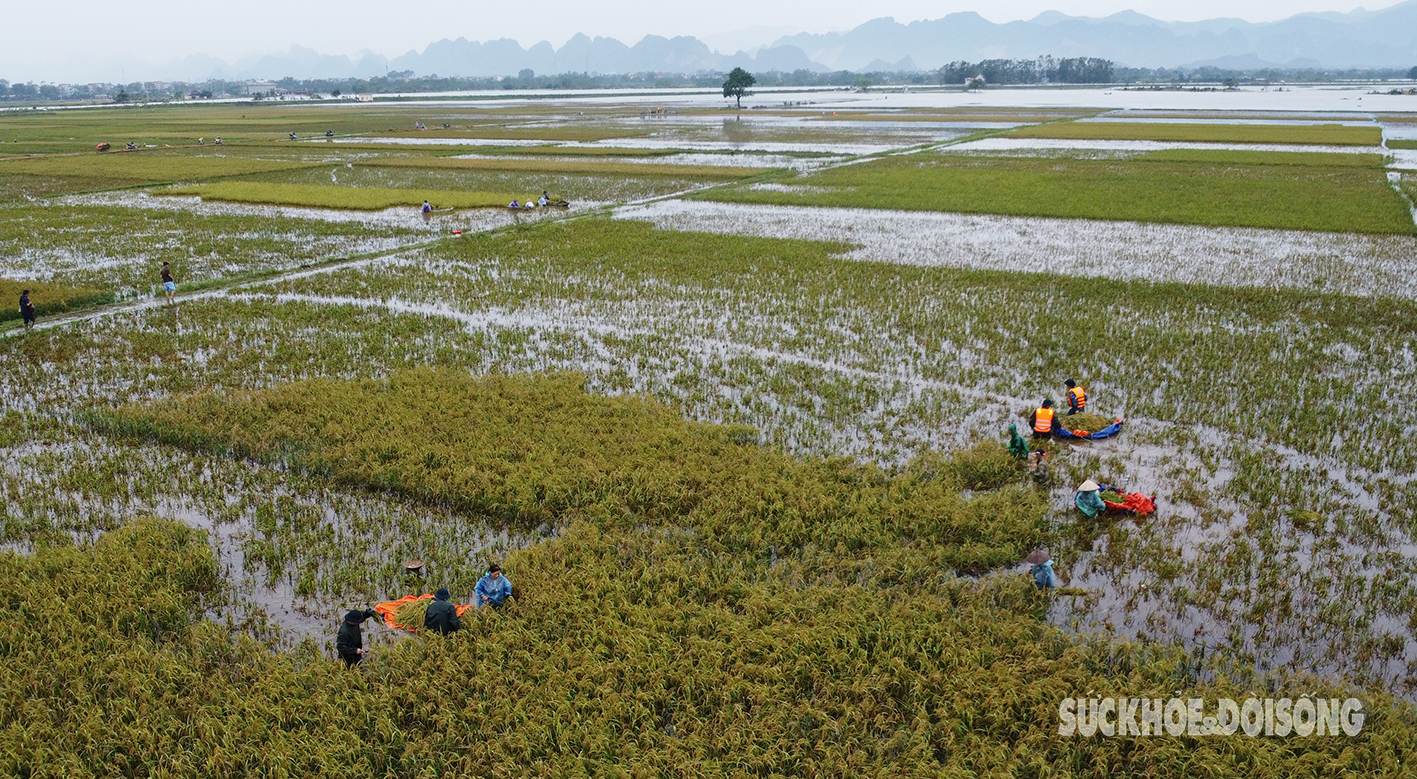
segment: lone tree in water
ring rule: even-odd
[[[756,83],[755,77],[740,67],[735,67],[729,74],[723,86],[723,97],[735,97],[737,101],[737,107],[741,109],[741,99],[747,93],[747,89]]]

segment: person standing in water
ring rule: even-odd
[[[176,286],[171,272],[169,263],[164,262],[161,269],[161,277],[167,302],[171,305],[174,301]]]

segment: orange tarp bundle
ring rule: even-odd
[[[1132,512],[1139,516],[1146,516],[1156,511],[1153,498],[1149,498],[1141,493],[1122,493],[1124,500],[1120,503],[1104,501],[1107,508],[1114,511]]]
[[[432,594],[409,595],[394,601],[383,602],[376,604],[373,608],[383,619],[386,626],[393,629],[405,629],[410,630],[422,628],[422,625],[401,625],[396,622],[395,615],[398,609],[408,603],[421,600],[434,598]],[[476,607],[472,605],[457,605],[456,610],[459,617],[469,610]]]

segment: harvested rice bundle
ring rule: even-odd
[[[1063,416],[1059,418],[1060,425],[1071,431],[1090,434],[1098,432],[1110,426],[1117,421],[1113,418],[1086,412],[1082,412],[1069,416]]]
[[[429,605],[434,601],[430,598],[424,598],[408,602],[398,607],[394,614],[395,624],[408,628],[421,628],[424,624],[424,618]]]

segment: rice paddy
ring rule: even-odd
[[[304,206],[335,209],[380,210],[401,206],[415,208],[419,207],[418,197],[434,203],[439,208],[475,208],[504,207],[519,196],[509,193],[449,190],[414,190],[343,186],[229,181],[211,183],[169,190],[173,194],[183,196],[193,195],[212,200],[265,204]]]
[[[1148,122],[1075,122],[1034,125],[1009,131],[1006,136],[1028,138],[1095,140],[1146,140],[1164,142],[1204,142],[1208,143],[1378,146],[1382,144],[1382,131],[1379,126],[1359,127],[1337,124],[1286,125],[1220,123],[1215,124]]]
[[[1417,755],[1417,519],[1405,388],[1417,381],[1412,182],[1377,155],[1183,148],[1110,159],[991,157],[913,149],[934,130],[902,132],[874,113],[819,123],[820,109],[728,123],[699,111],[642,120],[637,106],[258,107],[87,110],[79,117],[0,117],[0,133],[61,149],[99,133],[136,138],[226,134],[229,146],[158,150],[116,164],[93,155],[0,161],[0,296],[20,283],[69,310],[41,311],[41,330],[1,335],[0,600],[15,617],[2,628],[0,772],[19,775],[485,774],[938,775],[1325,775],[1403,776]],[[1064,696],[1361,698],[1367,720],[1359,737],[1060,738],[1057,703]],[[369,659],[348,672],[332,653],[343,611],[447,586],[460,604],[495,561],[525,594],[501,612],[470,612],[459,636],[417,636],[365,622]],[[1036,485],[1004,447],[1007,431],[1047,396],[1061,404],[1064,377],[1080,379],[1100,420],[1127,419],[1122,435],[1099,442],[1050,442],[1052,483]],[[1086,477],[1159,498],[1155,516],[1082,518],[1071,492]],[[417,204],[475,209],[479,197],[538,194],[546,188],[575,206],[527,220],[494,208],[419,218]],[[719,149],[777,146],[806,174],[711,162]],[[1035,546],[1049,550],[1065,590],[1036,592],[1021,558]],[[448,146],[360,143],[380,138],[469,142],[494,160],[443,158]],[[159,264],[170,261],[180,283],[175,307],[151,298]],[[553,125],[577,140],[506,147]],[[1055,118],[1046,112],[994,109],[1021,122]],[[328,129],[355,143],[306,143]]]
[[[944,153],[925,153],[893,156],[787,179],[785,183],[816,188],[809,192],[766,191],[743,186],[706,193],[702,197],[737,203],[879,208],[1029,216],[1125,220],[1129,221],[1346,232],[1411,234],[1417,231],[1406,203],[1391,190],[1382,169],[1347,166],[1233,165],[1228,163],[1135,159],[1105,160],[1009,158],[984,158]]]

